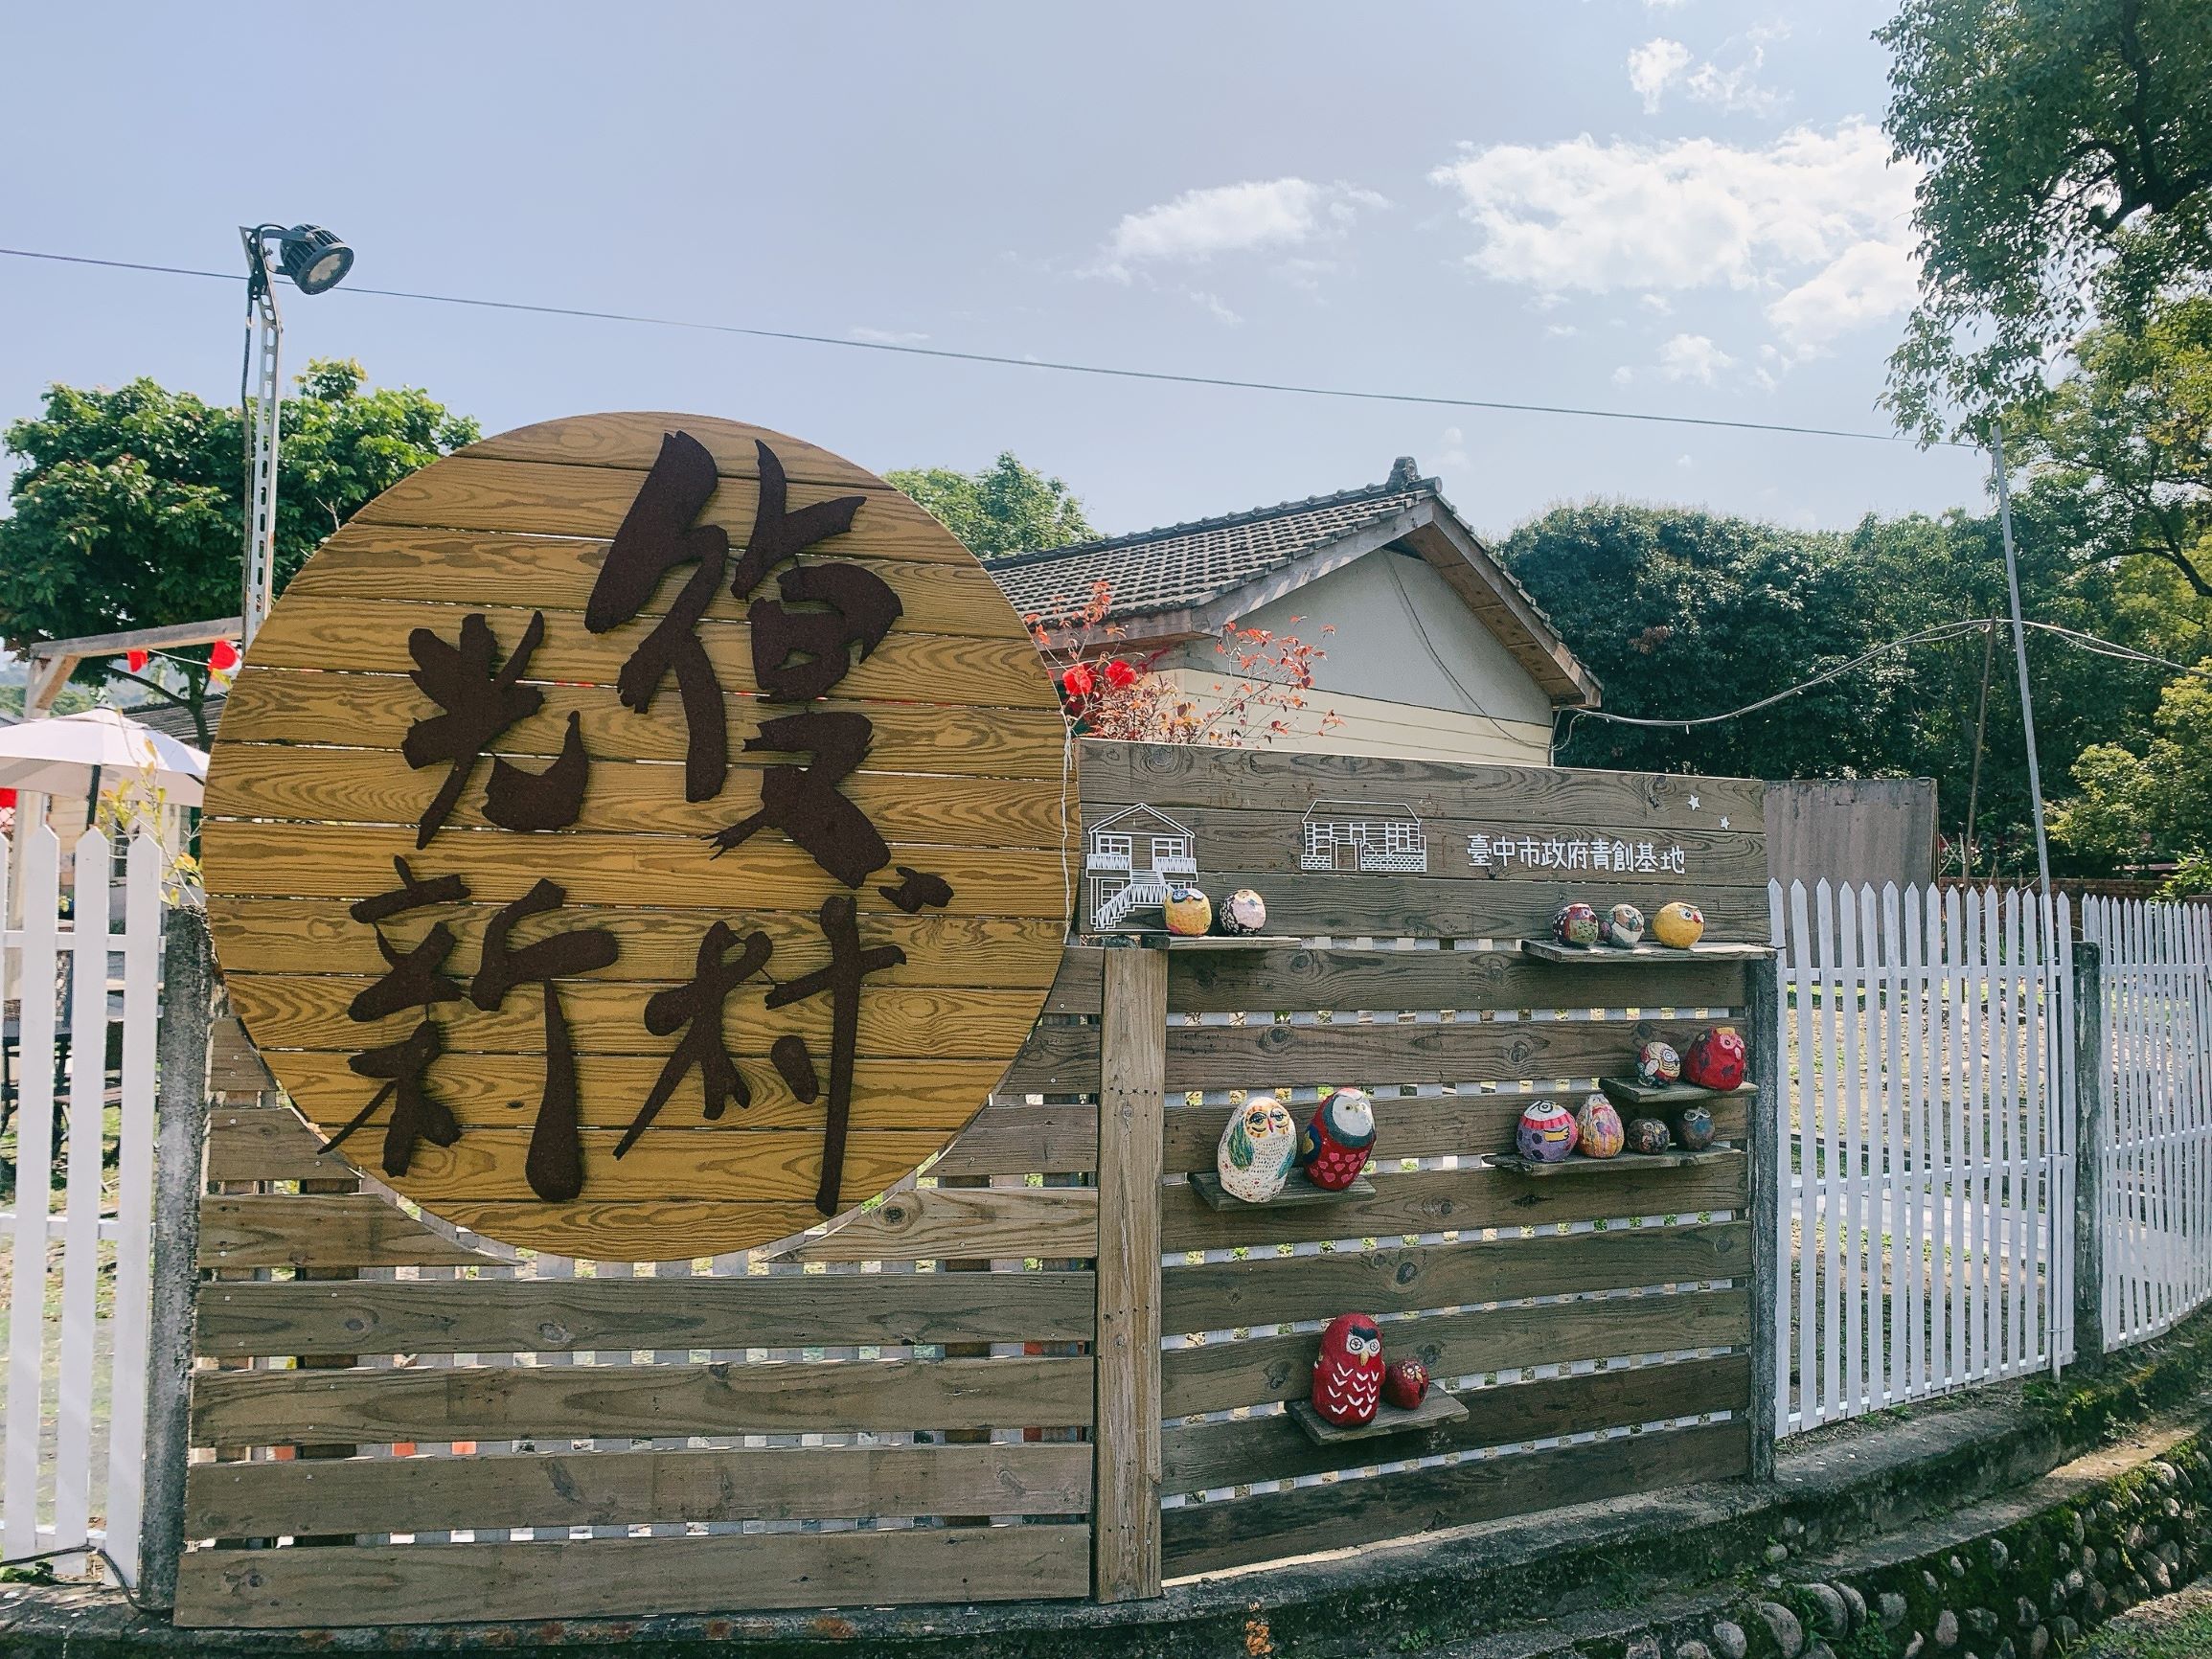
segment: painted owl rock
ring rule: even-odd
[[[1216,923],[1222,934],[1236,936],[1255,935],[1263,931],[1266,921],[1266,907],[1261,895],[1248,887],[1236,891],[1227,897],[1220,907]]]
[[[1672,901],[1662,906],[1652,920],[1652,933],[1660,944],[1675,948],[1688,948],[1699,942],[1706,926],[1700,910],[1685,901]]]
[[[1344,1191],[1356,1181],[1365,1168],[1377,1135],[1371,1099],[1360,1089],[1340,1088],[1320,1102],[1298,1143],[1297,1163],[1316,1187],[1333,1192]]]
[[[1615,1156],[1623,1149],[1625,1131],[1622,1122],[1612,1103],[1603,1094],[1592,1094],[1585,1102],[1575,1118],[1579,1148],[1586,1157],[1608,1159]]]
[[[1281,1193],[1291,1170],[1298,1148],[1298,1131],[1289,1111],[1274,1098],[1261,1098],[1234,1109],[1217,1146],[1216,1169],[1223,1191],[1247,1203],[1264,1203]]]
[[[1422,1403],[1428,1390],[1430,1377],[1425,1366],[1419,1360],[1407,1358],[1390,1363],[1386,1369],[1383,1381],[1383,1398],[1390,1405],[1402,1410],[1412,1410]]]
[[[1552,923],[1553,938],[1559,944],[1586,949],[1597,943],[1601,924],[1595,909],[1584,901],[1571,901],[1562,906],[1555,914]]]
[[[1672,1143],[1671,1131],[1664,1122],[1655,1118],[1639,1118],[1627,1125],[1626,1136],[1629,1148],[1636,1153],[1653,1154],[1668,1151]]]
[[[1171,885],[1163,907],[1168,930],[1173,935],[1183,937],[1202,937],[1210,930],[1213,919],[1213,907],[1207,896],[1194,885]]]
[[[1563,1104],[1556,1101],[1538,1101],[1524,1110],[1516,1131],[1516,1144],[1520,1156],[1533,1162],[1553,1163],[1563,1161],[1575,1148],[1580,1135],[1576,1121]]]
[[[1682,1109],[1676,1117],[1674,1126],[1676,1141],[1687,1151],[1700,1151],[1712,1147],[1717,1132],[1711,1113],[1704,1106],[1691,1105]]]
[[[1314,1411],[1327,1421],[1342,1426],[1360,1426],[1374,1420],[1385,1373],[1380,1330],[1373,1320],[1362,1313],[1346,1313],[1336,1316],[1323,1330],[1318,1357],[1313,1368],[1311,1400]]]
[[[1607,945],[1621,948],[1630,948],[1641,943],[1646,930],[1646,920],[1641,910],[1632,904],[1624,902],[1613,905],[1600,922],[1599,941]]]
[[[1696,1086],[1722,1091],[1735,1089],[1745,1081],[1747,1057],[1744,1039],[1732,1026],[1717,1026],[1700,1033],[1690,1045],[1683,1060],[1683,1078]]]
[[[1639,1046],[1634,1067],[1635,1078],[1639,1084],[1648,1087],[1660,1087],[1679,1081],[1682,1069],[1682,1060],[1677,1051],[1668,1042],[1654,1039]]]

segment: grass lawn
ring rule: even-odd
[[[2212,1581],[2201,1581],[2196,1585],[2139,1605],[2103,1626],[2082,1652],[2089,1659],[2200,1659],[2212,1654]]]

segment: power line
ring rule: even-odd
[[[916,345],[618,311],[365,286],[349,283],[334,293],[712,333],[969,363],[1159,383],[1426,407],[1531,414],[1893,443],[1914,443],[1916,440],[1902,434],[1805,425],[1408,393],[1398,393],[1129,368]],[[0,257],[229,282],[239,281],[237,273],[2,247]],[[1976,447],[1957,441],[1940,440],[1942,447]]]

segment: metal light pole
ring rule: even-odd
[[[2010,612],[2022,716],[2038,854],[2040,889],[2047,898],[2051,890],[2043,802],[2041,788],[2039,757],[2032,707],[2007,475],[2000,424],[1992,421],[1992,447],[2008,587]]]
[[[248,271],[245,355],[241,371],[241,400],[249,453],[242,569],[241,648],[250,643],[273,603],[277,469],[282,387],[280,365],[282,320],[276,299],[267,244],[270,237],[279,239],[279,265],[304,293],[321,293],[342,282],[353,260],[352,249],[320,226],[240,226]]]

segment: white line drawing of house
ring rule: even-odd
[[[1425,831],[1409,805],[1320,800],[1309,808],[1302,823],[1301,869],[1309,871],[1426,873],[1429,860]]]
[[[1093,931],[1118,928],[1132,910],[1165,904],[1170,880],[1188,882],[1196,877],[1195,837],[1188,829],[1151,807],[1134,805],[1087,828],[1085,869]]]

